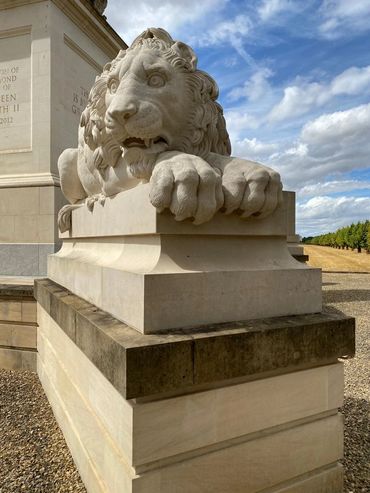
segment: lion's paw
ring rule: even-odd
[[[209,221],[223,205],[223,199],[221,174],[218,170],[213,168],[201,158],[196,156],[177,152],[166,152],[161,155],[154,168],[150,181],[150,200],[160,213],[167,208],[173,213],[177,222],[189,218],[193,218],[193,224],[200,224]]]
[[[248,218],[252,216],[260,218],[264,218],[273,212],[282,201],[282,183],[279,173],[263,165],[253,162],[236,158],[225,168],[222,179],[222,184],[224,196],[224,208],[226,215],[235,211],[239,213],[242,218]]]

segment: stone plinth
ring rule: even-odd
[[[342,470],[338,461],[342,458],[342,420],[338,412],[343,396],[343,369],[337,358],[354,355],[354,320],[341,314],[326,313],[258,320],[173,331],[167,334],[143,335],[50,280],[38,280],[35,293],[38,303],[38,370],[40,378],[85,484],[89,492],[130,493],[225,493],[290,492],[338,493],[342,491]]]
[[[204,324],[268,317],[321,312],[321,271],[301,264],[291,257],[286,245],[286,203],[265,219],[244,221],[236,215],[228,216],[219,213],[208,223],[196,226],[189,222],[176,222],[170,213],[157,214],[148,197],[148,185],[142,185],[115,197],[106,199],[104,205],[97,203],[91,213],[85,205],[72,212],[72,232],[63,234],[63,247],[58,253],[49,257],[48,270],[49,278],[143,333],[149,333]]]
[[[88,0],[0,0],[0,231],[0,274],[11,276],[37,276],[46,274],[47,255],[58,250],[59,246],[56,217],[65,200],[61,192],[57,161],[62,150],[77,144],[77,129],[81,113],[86,105],[89,90],[96,76],[125,44]]]

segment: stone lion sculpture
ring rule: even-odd
[[[59,213],[59,226],[62,231],[69,229],[71,209],[85,204],[91,209],[95,202],[137,186],[141,183],[150,181],[150,200],[160,213],[168,207],[178,221],[191,218],[196,225],[209,221],[219,209],[228,214],[235,211],[243,218],[264,217],[273,212],[282,200],[282,186],[279,174],[266,166],[240,158],[230,157],[231,148],[221,105],[217,104],[218,90],[216,82],[206,73],[197,68],[197,56],[187,44],[173,40],[165,30],[151,27],[137,37],[128,49],[120,51],[116,58],[105,66],[102,74],[98,76],[90,92],[87,105],[81,116],[77,149],[66,149],[58,160],[62,191],[72,205],[65,206]]]

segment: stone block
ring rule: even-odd
[[[15,244],[10,243],[6,244],[0,244],[0,258],[1,274],[11,276],[35,276],[39,275],[39,251],[38,244]]]
[[[343,493],[343,467],[338,463],[331,466],[322,468],[322,470],[314,471],[301,477],[289,482],[289,485],[282,485],[276,489],[274,489],[272,493]]]
[[[18,322],[22,322],[22,301],[18,300],[6,298],[0,298],[0,321]]]
[[[37,310],[36,303],[34,300],[22,300],[21,304],[22,304],[21,308],[22,316],[22,322],[31,322],[36,323],[37,319],[36,308]]]
[[[0,323],[0,346],[6,346],[18,348],[29,348],[36,349],[36,345],[37,329],[36,325],[20,325],[12,323]]]
[[[15,216],[28,216],[37,215],[39,212],[39,191],[38,187],[22,187],[18,188],[2,188],[0,191],[0,216],[7,216],[12,215]]]
[[[14,235],[14,227],[15,229],[14,220],[14,216],[0,216],[0,243],[8,243],[12,241],[13,241]]]
[[[34,350],[23,350],[19,349],[7,348],[0,347],[0,368],[10,370],[27,370],[36,371],[37,363],[37,352]]]

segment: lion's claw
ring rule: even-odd
[[[222,183],[225,202],[224,203],[225,214],[229,214],[235,212],[239,214],[241,218],[246,219],[252,217],[263,218],[272,213],[282,201],[282,186],[280,175],[273,170],[265,166],[252,162],[235,158],[225,168]]]
[[[223,203],[221,176],[219,170],[216,170],[200,157],[178,152],[168,152],[162,154],[155,166],[151,178],[150,200],[159,213],[167,208],[174,214],[176,221],[181,221],[192,217],[194,224],[201,224],[211,219]]]

